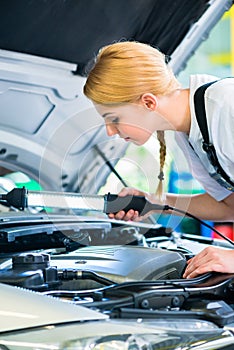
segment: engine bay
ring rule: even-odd
[[[209,273],[192,279],[183,279],[183,272],[186,267],[186,261],[205,247],[209,245],[219,245],[229,249],[229,243],[221,240],[198,236],[173,232],[158,225],[130,223],[126,223],[100,218],[67,216],[57,215],[51,216],[22,214],[20,220],[11,213],[8,218],[0,222],[0,244],[1,248],[0,265],[0,283],[34,291],[105,313],[111,318],[153,318],[157,316],[185,319],[189,317],[212,321],[218,326],[228,325],[234,322],[234,275],[230,274]]]

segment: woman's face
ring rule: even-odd
[[[116,106],[96,105],[95,107],[97,111],[104,119],[106,127],[107,135],[110,136],[119,135],[119,137],[124,139],[127,142],[132,142],[137,145],[143,145],[150,137],[156,130],[162,130],[162,126],[160,126],[160,121],[163,118],[159,116],[158,117],[155,111],[148,108],[141,104],[126,103],[121,105]]]

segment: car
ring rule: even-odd
[[[173,71],[177,74],[184,69],[186,63],[223,15],[234,3],[229,0],[193,0],[189,1],[149,0],[90,1],[74,0],[10,0],[0,2],[0,92],[0,167],[0,350],[27,349],[96,349],[137,349],[141,350],[162,349],[234,349],[234,274],[208,273],[194,278],[182,279],[187,260],[210,245],[233,249],[233,241],[180,232],[158,223],[154,218],[141,222],[127,222],[111,219],[107,215],[119,201],[115,192],[102,195],[99,191],[106,183],[108,176],[113,172],[123,184],[123,180],[114,167],[127,150],[127,145],[117,138],[110,140],[106,135],[104,125],[91,104],[82,93],[87,73],[99,49],[104,45],[121,40],[134,40],[147,43],[159,48],[166,54]],[[150,204],[136,197],[133,202],[144,209]],[[210,228],[209,223],[193,218],[206,227]]]

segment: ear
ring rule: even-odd
[[[146,93],[141,96],[141,101],[144,106],[148,109],[152,110],[153,111],[157,108],[158,104],[158,102],[157,98],[154,94],[150,93]]]

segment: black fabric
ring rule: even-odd
[[[121,40],[134,40],[147,43],[158,48],[168,56],[174,51],[190,28],[193,23],[204,13],[208,6],[209,0],[78,0],[0,0],[0,48],[61,60],[78,64],[78,74],[85,75],[87,62],[93,59],[100,48],[105,45]]]
[[[210,142],[209,137],[209,133],[207,123],[205,105],[205,101],[204,97],[206,89],[210,86],[216,82],[217,81],[213,81],[208,83],[201,86],[195,91],[194,98],[194,105],[196,118],[201,132],[203,137],[203,148],[206,153],[208,158],[210,162],[213,166],[216,172],[221,175],[222,178],[233,187],[234,185],[230,178],[225,172],[222,168],[218,160],[215,149],[214,145]]]

